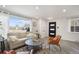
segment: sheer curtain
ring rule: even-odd
[[[7,39],[8,27],[8,20],[10,15],[8,14],[2,13],[1,11],[0,16],[0,35],[1,35],[6,39]]]

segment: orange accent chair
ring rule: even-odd
[[[50,51],[50,44],[52,44],[58,46],[60,49],[61,52],[60,41],[61,37],[62,36],[58,35],[54,37],[49,37],[48,39],[49,49]]]

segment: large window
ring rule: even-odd
[[[9,20],[9,32],[30,32],[31,30],[31,23],[32,23],[30,19],[25,19],[15,16],[11,16]]]
[[[73,32],[79,32],[79,19],[75,20],[77,19],[73,20],[70,20],[70,31]]]

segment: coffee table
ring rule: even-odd
[[[35,50],[33,52],[41,48],[42,50],[42,42],[39,41],[39,40],[27,39],[25,42],[25,43],[27,46],[27,47],[30,51],[33,50]]]

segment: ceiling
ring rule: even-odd
[[[35,5],[8,5],[6,6],[0,6],[0,9],[2,9],[11,13],[20,15],[25,16],[33,17],[38,18],[42,18],[46,19],[50,18],[54,19],[65,18],[72,18],[79,17],[79,6],[77,5],[37,5],[39,6]],[[63,9],[65,9],[65,12],[63,12]]]

